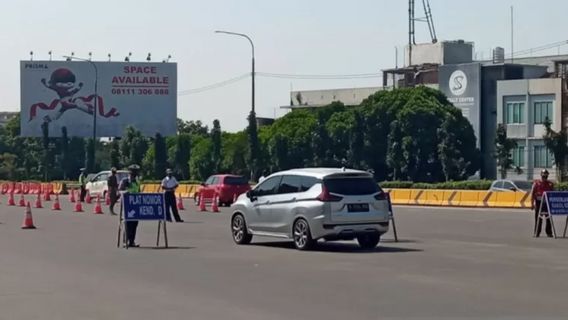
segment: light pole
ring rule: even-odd
[[[76,60],[86,62],[90,64],[93,68],[95,72],[94,89],[94,97],[93,120],[93,132],[92,136],[93,142],[93,148],[91,156],[91,164],[94,170],[95,165],[96,142],[97,134],[97,118],[96,114],[98,109],[98,69],[95,63],[89,59],[86,59],[73,56],[63,56],[69,60]]]
[[[255,110],[255,49],[254,44],[250,37],[245,34],[238,33],[227,31],[218,30],[214,32],[216,33],[225,34],[237,36],[246,38],[249,42],[251,44],[252,52],[252,74],[251,72],[252,80],[252,108],[251,110],[254,114]]]
[[[252,51],[252,70],[251,74],[252,80],[252,90],[251,94],[252,102],[251,110],[250,114],[248,118],[249,122],[248,130],[249,134],[249,140],[251,175],[251,179],[254,180],[255,178],[255,171],[257,162],[258,148],[258,136],[256,123],[255,106],[255,51],[254,44],[252,40],[249,36],[245,34],[227,31],[218,30],[214,32],[216,33],[225,34],[242,37],[247,39],[251,45]]]

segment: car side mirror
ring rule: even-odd
[[[246,192],[246,197],[250,199],[250,201],[254,202],[256,200],[256,196],[253,190],[250,190]]]
[[[511,187],[510,190],[514,192],[518,191],[517,190],[515,187]]]

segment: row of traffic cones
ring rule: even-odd
[[[211,208],[212,212],[220,212],[218,204],[218,196],[215,194],[212,200],[212,204]],[[206,212],[207,210],[206,204],[205,203],[205,199],[203,195],[204,194],[200,194],[199,208],[201,212]]]

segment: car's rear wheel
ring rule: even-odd
[[[364,249],[373,249],[376,247],[380,240],[380,236],[377,234],[370,233],[366,234],[362,234],[357,236],[357,240],[359,244],[360,247]]]
[[[250,243],[252,239],[252,235],[248,232],[243,214],[237,214],[232,218],[231,227],[232,231],[232,235],[234,242],[240,245],[246,244]]]
[[[294,224],[293,229],[293,238],[296,249],[301,250],[307,250],[311,249],[314,245],[316,241],[312,239],[310,230],[309,225],[306,220],[302,219],[298,219]]]

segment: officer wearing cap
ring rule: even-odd
[[[80,201],[83,202],[85,201],[86,191],[86,183],[87,183],[86,179],[87,177],[85,173],[86,169],[85,168],[81,168],[80,171],[81,172],[79,177],[80,191]]]
[[[129,193],[140,193],[141,191],[140,183],[137,178],[140,167],[134,164],[128,167],[129,172],[129,176],[121,181],[119,189],[121,191],[125,191]],[[129,248],[130,247],[138,247],[139,245],[135,243],[138,221],[126,221],[126,235]]]
[[[548,208],[546,203],[542,203],[543,198],[543,194],[548,191],[554,191],[554,184],[548,180],[549,173],[546,169],[541,171],[541,180],[535,180],[532,188],[531,195],[531,202],[532,208],[535,212],[535,220],[534,233],[536,237],[539,237],[541,232],[542,226],[542,220],[545,219],[546,221],[546,228],[545,230],[548,237],[552,237],[553,236],[551,224],[550,217],[543,217],[542,219],[540,215],[541,211],[541,204],[542,206],[542,212],[548,212]]]
[[[176,200],[175,191],[179,185],[178,181],[176,179],[173,175],[173,171],[170,169],[166,169],[166,177],[161,181],[161,187],[164,191],[165,204],[165,208],[168,221],[171,221],[171,213],[174,217],[177,222],[184,222],[180,217],[178,211]]]
[[[118,180],[116,175],[117,171],[115,167],[111,168],[111,174],[107,180],[108,194],[110,202],[110,204],[109,208],[112,215],[117,215],[114,211],[114,207],[118,199]]]

